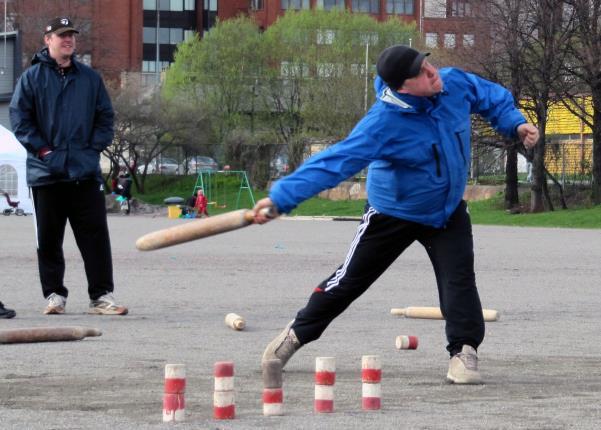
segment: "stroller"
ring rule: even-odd
[[[23,209],[19,208],[18,209],[19,201],[12,201],[10,198],[9,194],[5,192],[2,192],[4,195],[8,204],[10,207],[3,210],[3,215],[8,216],[14,213],[15,215],[20,216],[24,216],[26,215]]]

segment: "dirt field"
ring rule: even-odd
[[[127,317],[87,316],[88,299],[82,263],[69,230],[65,243],[66,285],[71,290],[65,316],[45,316],[40,313],[45,305],[38,280],[32,217],[0,217],[2,287],[0,300],[18,311],[15,320],[0,320],[0,329],[27,327],[80,325],[102,329],[103,336],[75,342],[0,345],[0,429],[163,429],[174,427],[162,424],[163,369],[166,363],[185,363],[187,369],[186,422],[177,429],[245,429],[249,428],[324,429],[406,428],[417,429],[597,429],[601,427],[601,344],[598,337],[601,324],[601,231],[587,230],[475,227],[477,278],[483,306],[500,310],[501,320],[487,325],[486,338],[479,350],[481,370],[486,383],[480,386],[452,386],[443,381],[448,366],[443,322],[395,318],[388,313],[392,307],[437,305],[437,295],[429,260],[419,245],[413,246],[358,300],[330,326],[321,339],[302,348],[289,363],[284,378],[286,416],[262,417],[260,359],[263,349],[304,304],[313,287],[342,263],[357,223],[316,220],[282,220],[159,251],[140,254],[134,247],[135,239],[144,233],[185,221],[139,216],[110,216],[117,298],[132,308]],[[213,362],[222,360],[235,361],[237,418],[229,423],[212,420]],[[335,412],[326,416],[313,414],[313,365],[316,356],[336,356],[337,365]],[[361,411],[360,361],[363,354],[380,354],[383,367],[383,410],[369,413]],[[417,335],[420,343],[417,351],[396,351],[393,340],[400,334]],[[222,322],[227,312],[235,312],[247,318],[247,330],[235,333]]]

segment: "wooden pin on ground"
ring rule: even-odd
[[[94,337],[102,334],[99,329],[74,326],[70,327],[45,327],[27,328],[0,330],[0,344],[21,343],[51,342],[56,341],[69,341],[80,340],[86,337]]]
[[[391,315],[403,316],[408,318],[431,319],[435,319],[440,320],[444,319],[440,308],[434,307],[409,307],[405,308],[395,308],[391,309]],[[498,321],[500,317],[498,310],[486,309],[482,309],[484,320],[487,322]]]
[[[225,317],[225,324],[229,327],[237,331],[241,331],[242,330],[246,327],[246,323],[244,319],[244,318],[237,314],[233,313],[228,313]]]

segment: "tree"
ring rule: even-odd
[[[365,14],[353,14],[343,10],[313,11],[289,12],[268,28],[264,35],[265,50],[270,67],[266,71],[262,94],[264,108],[273,113],[272,119],[281,142],[287,147],[291,169],[302,163],[308,138],[317,136],[330,141],[338,140],[348,133],[373,101],[373,67],[380,52],[389,45],[417,40],[415,26],[392,19],[382,24]]]
[[[166,73],[164,94],[167,100],[192,98],[191,103],[201,107],[210,118],[216,142],[223,145],[230,133],[239,128],[249,127],[255,116],[254,100],[256,96],[255,89],[256,83],[264,63],[261,52],[259,28],[251,19],[246,17],[240,17],[225,21],[221,21],[200,39],[194,38],[178,46],[174,63]],[[240,168],[243,161],[236,157],[236,152],[224,145],[219,158],[234,168]]]
[[[115,137],[113,143],[104,152],[111,162],[113,169],[117,166],[125,167],[129,172],[138,192],[144,193],[144,186],[149,164],[159,156],[175,147],[190,145],[190,140],[195,139],[198,143],[208,138],[203,125],[207,121],[203,113],[180,100],[175,99],[165,100],[158,91],[149,96],[144,96],[137,92],[134,87],[130,87],[113,94],[113,104],[115,111]]]
[[[575,23],[575,34],[572,42],[565,47],[571,55],[571,61],[566,64],[567,72],[576,78],[575,85],[571,87],[568,93],[569,103],[565,103],[566,107],[593,130],[593,176],[591,197],[594,204],[601,205],[601,0],[566,0],[567,5],[573,10]],[[583,103],[583,93],[590,93],[591,104]]]

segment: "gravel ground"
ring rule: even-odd
[[[167,363],[185,363],[187,371],[186,422],[175,426],[179,429],[246,429],[401,428],[424,429],[597,429],[601,427],[601,344],[599,338],[601,295],[601,230],[474,227],[477,277],[483,306],[501,311],[501,321],[487,324],[486,337],[479,350],[480,366],[486,384],[478,386],[453,386],[444,382],[448,362],[442,321],[400,319],[389,314],[392,307],[437,305],[437,294],[429,261],[419,245],[413,246],[358,300],[330,326],[321,339],[302,348],[288,364],[284,377],[285,417],[262,417],[260,359],[263,349],[304,304],[314,286],[341,264],[358,223],[310,219],[285,219],[158,251],[141,253],[133,247],[137,236],[185,221],[162,217],[110,215],[109,219],[115,271],[116,297],[132,309],[127,317],[87,316],[88,301],[82,263],[69,228],[65,242],[66,284],[71,291],[65,316],[43,316],[44,303],[38,278],[32,217],[0,217],[2,287],[0,299],[19,313],[13,320],[0,320],[0,329],[75,325],[101,328],[103,336],[72,342],[0,345],[0,429],[102,429],[107,428],[165,429],[174,427],[162,423],[163,366]],[[213,362],[223,360],[235,361],[237,418],[228,422],[212,420]],[[318,356],[336,356],[337,371],[335,413],[317,416],[312,410],[314,358]],[[379,354],[383,365],[382,411],[361,412],[360,361],[363,354]],[[400,334],[419,336],[419,348],[414,351],[396,351],[393,340]],[[246,317],[247,330],[235,333],[222,322],[229,311]]]

